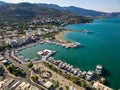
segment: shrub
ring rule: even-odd
[[[31,61],[27,66],[29,67],[27,68],[32,68],[33,64]]]

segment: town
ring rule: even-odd
[[[58,45],[63,47],[64,48],[78,48],[82,46],[84,46],[80,43],[76,42],[64,41],[54,37],[55,35],[60,33],[65,30],[62,26],[50,25],[36,25],[39,23],[35,24],[26,26],[30,28],[22,30],[19,31],[19,27],[15,26],[18,24],[10,25],[6,22],[5,22],[3,26],[5,27],[0,27],[0,55],[0,89],[3,90],[81,90],[88,89],[92,90],[101,88],[105,88],[101,90],[112,90],[112,89],[104,85],[105,79],[102,75],[102,69],[103,69],[102,65],[97,65],[95,70],[83,71],[79,68],[75,68],[71,65],[61,61],[63,60],[55,60],[51,55],[56,53],[58,52],[49,50],[46,47],[46,50],[38,52],[37,54],[43,58],[40,61],[38,58],[34,58],[34,60],[31,60],[23,56],[18,52],[28,47],[32,47],[36,45],[46,43]],[[18,30],[12,30],[10,29],[14,27],[18,27]]]

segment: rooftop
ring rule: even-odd
[[[98,82],[95,82],[93,85],[93,87],[97,89],[98,90],[114,90]]]
[[[43,85],[48,88],[49,88],[53,85],[52,82],[48,81]]]

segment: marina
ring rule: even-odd
[[[12,52],[10,56],[13,57],[14,56],[16,61],[16,59],[20,60],[18,61],[24,63],[25,62],[34,61],[38,60],[42,58],[44,58],[45,61],[47,57],[48,58],[50,56],[52,56],[50,55],[56,52],[53,51],[52,53],[51,51],[46,49],[45,51],[46,53],[51,52],[47,55],[45,56],[42,56],[41,58],[41,54],[45,54],[45,53],[39,52],[36,54],[40,56],[40,57],[36,56],[36,57],[30,59],[25,57],[23,56],[25,55],[21,55],[20,51],[21,53],[21,51],[26,49],[29,48],[36,47],[34,46],[41,45],[47,43],[53,45],[62,46],[64,48],[77,48],[83,45],[81,45],[81,44],[77,42],[73,42],[65,43],[59,41],[48,39],[44,39],[46,40],[40,40],[34,43],[27,44],[23,46],[17,47],[16,48],[12,50]]]
[[[104,28],[103,26],[105,26],[109,19],[102,19],[104,20],[99,19],[101,20],[95,20],[93,24],[77,25],[67,26],[66,28],[75,30],[79,30],[84,29],[84,27],[89,30],[91,30],[95,32],[94,34],[84,34],[77,32],[70,32],[64,35],[64,39],[73,41],[82,43],[86,47],[81,48],[73,49],[72,48],[68,49],[61,47],[62,46],[52,44],[44,43],[31,48],[27,48],[23,50],[20,51],[21,55],[25,56],[27,58],[32,59],[38,56],[35,54],[39,51],[41,51],[47,48],[48,49],[57,51],[57,54],[53,57],[58,60],[60,60],[59,59],[70,64],[74,66],[80,67],[81,70],[85,70],[86,71],[90,70],[94,70],[96,68],[95,66],[100,63],[101,64],[103,65],[106,70],[107,73],[105,73],[105,78],[108,83],[105,83],[109,86],[113,88],[118,89],[120,85],[119,72],[119,70],[112,67],[118,67],[119,69],[119,58],[120,58],[119,52],[115,52],[119,50],[119,37],[118,33],[115,32],[120,30],[118,28],[114,28],[114,31],[112,27],[116,26],[116,24],[108,25],[109,27]],[[110,19],[112,21],[116,22],[116,19]],[[113,44],[111,44],[111,42],[116,42]],[[30,55],[30,53],[31,52],[34,54]],[[84,73],[88,73],[86,72],[84,72],[83,75],[84,77]],[[97,23],[96,27],[94,24],[96,24]],[[114,33],[115,35],[112,34]],[[117,63],[114,62],[116,61]],[[108,33],[109,31],[109,35]],[[110,60],[110,64],[109,62]]]
[[[94,79],[96,83],[96,80],[98,82],[104,77],[100,76],[96,73],[94,72],[96,71],[90,70],[86,71],[82,71],[80,68],[76,68],[73,66],[65,62],[62,62],[62,60],[56,60],[52,57],[48,57],[50,58],[46,59],[47,61],[55,65],[59,68],[66,71],[65,72],[65,73],[69,72],[70,73],[77,76],[78,77],[84,79],[88,81],[94,81]],[[95,77],[94,78],[95,74],[98,76],[96,77],[100,77],[95,79]],[[101,71],[102,73],[102,68]],[[97,66],[98,66],[98,65],[97,64]],[[104,79],[104,81],[105,81],[105,80]]]

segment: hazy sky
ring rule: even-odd
[[[3,0],[1,1],[16,3],[20,2],[24,2],[39,3],[44,3],[53,4],[57,4],[61,6],[75,6],[84,8],[89,9],[100,11],[109,12],[120,12],[120,0]]]

